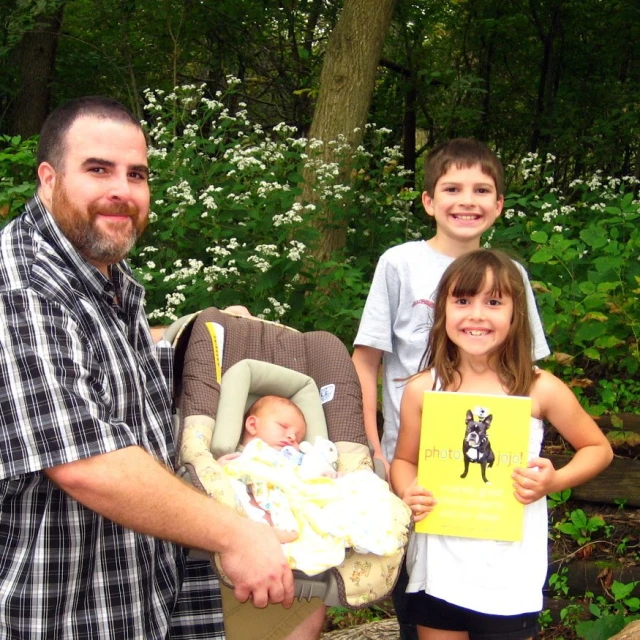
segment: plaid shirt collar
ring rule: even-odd
[[[52,247],[68,266],[71,272],[79,275],[85,289],[97,296],[104,297],[109,304],[116,306],[116,299],[121,299],[125,290],[134,294],[137,303],[142,304],[144,299],[144,289],[133,277],[128,263],[124,260],[111,265],[111,279],[107,278],[104,274],[86,260],[71,243],[58,226],[52,214],[41,201],[37,192],[25,208],[26,218]]]

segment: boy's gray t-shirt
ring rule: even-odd
[[[404,243],[387,250],[381,257],[377,265],[354,344],[375,348],[383,351],[383,411],[384,423],[382,441],[382,452],[388,461],[394,456],[398,436],[400,403],[406,381],[401,380],[418,372],[420,361],[425,351],[428,333],[431,327],[436,290],[442,275],[454,259],[434,251],[424,240]],[[525,270],[519,265],[526,283],[530,320],[534,336],[534,359],[541,359],[550,353],[544,334],[531,287]]]

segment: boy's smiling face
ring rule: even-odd
[[[435,236],[430,243],[433,248],[447,255],[455,257],[467,251],[478,248],[481,235],[491,227],[502,211],[504,200],[503,196],[498,196],[494,178],[483,172],[479,164],[468,167],[452,166],[436,182],[433,194],[423,193],[422,200],[426,212],[435,219],[437,228]]]

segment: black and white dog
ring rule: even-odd
[[[468,475],[469,463],[478,463],[481,467],[481,473],[483,481],[487,484],[486,471],[486,466],[492,467],[495,460],[495,456],[487,436],[487,431],[491,423],[493,417],[487,410],[482,407],[476,407],[473,412],[467,409],[466,416],[466,429],[463,441],[464,471],[460,477],[464,478]]]

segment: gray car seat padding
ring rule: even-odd
[[[245,413],[258,398],[268,395],[275,395],[288,398],[298,406],[304,415],[307,427],[305,439],[313,443],[316,436],[327,437],[327,427],[318,389],[313,379],[308,376],[281,366],[257,360],[245,359],[232,366],[222,377],[219,402],[211,448],[212,453],[215,458],[234,451],[239,443],[243,429]],[[195,420],[198,416],[190,416],[187,421]]]
[[[217,379],[217,368],[224,372],[241,360],[252,359],[272,363],[299,372],[312,378],[320,391],[332,389],[331,399],[322,405],[326,421],[329,439],[334,442],[345,441],[367,445],[362,416],[362,398],[360,384],[348,351],[337,337],[327,332],[319,331],[301,333],[286,327],[252,318],[231,316],[215,308],[207,308],[192,318],[189,326],[184,328],[174,346],[175,354],[174,379],[176,383],[175,394],[182,422],[192,415],[215,417],[218,411],[221,380]],[[219,327],[224,336],[217,350],[212,344],[212,326]],[[178,449],[184,425],[180,425],[177,436]]]

